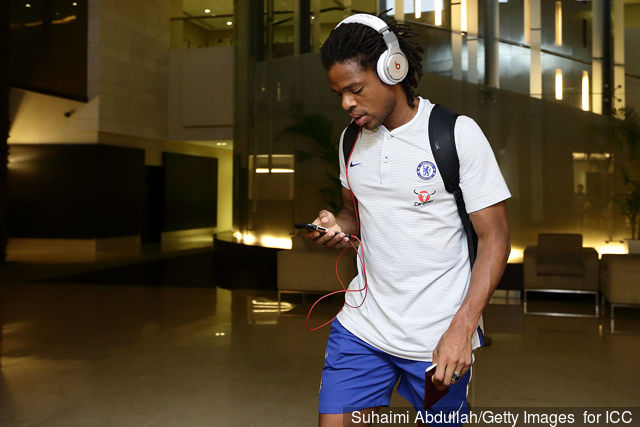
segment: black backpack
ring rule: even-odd
[[[429,119],[428,130],[431,148],[438,168],[444,181],[446,190],[454,195],[458,210],[467,238],[471,267],[473,267],[476,258],[478,238],[465,207],[462,191],[459,185],[459,161],[455,144],[454,129],[458,114],[441,105],[435,104]],[[353,121],[346,129],[343,139],[343,151],[346,168],[348,159],[357,137],[361,129]]]

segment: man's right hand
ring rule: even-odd
[[[315,231],[306,232],[305,237],[307,239],[312,239],[319,245],[330,247],[341,248],[349,242],[349,240],[338,223],[337,224],[335,216],[333,213],[326,210],[321,210],[317,218],[313,222],[313,224],[324,227],[331,230],[327,232]]]

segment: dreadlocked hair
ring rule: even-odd
[[[333,29],[321,48],[321,60],[325,70],[329,70],[335,63],[343,63],[351,61],[358,63],[362,70],[372,70],[376,72],[378,58],[387,48],[382,36],[372,28],[366,25],[357,23],[347,23]],[[407,75],[401,84],[406,96],[408,105],[413,108],[416,95],[414,91],[423,73],[421,59],[424,51],[417,40],[417,34],[411,30],[408,25],[398,23],[394,20],[381,18],[386,22],[390,30],[397,36],[400,48],[407,59],[409,68]]]

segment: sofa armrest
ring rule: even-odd
[[[640,304],[640,284],[638,278],[640,275],[640,255],[605,254],[602,258],[600,271],[601,281],[601,289],[606,298],[612,303],[625,304]]]
[[[523,268],[524,280],[523,284],[525,289],[528,288],[535,287],[537,280],[536,263],[537,265],[537,246],[527,246],[524,251],[523,256]]]
[[[582,248],[582,256],[584,265],[585,273],[585,290],[599,291],[599,262],[598,255],[597,251],[593,248]]]
[[[604,254],[600,262],[599,274],[600,282],[600,290],[603,295],[607,300],[611,301],[610,292],[610,275],[609,258],[609,254]]]

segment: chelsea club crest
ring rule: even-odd
[[[436,167],[432,162],[428,161],[422,161],[417,167],[417,173],[418,177],[424,180],[430,180],[435,176],[436,172]]]

